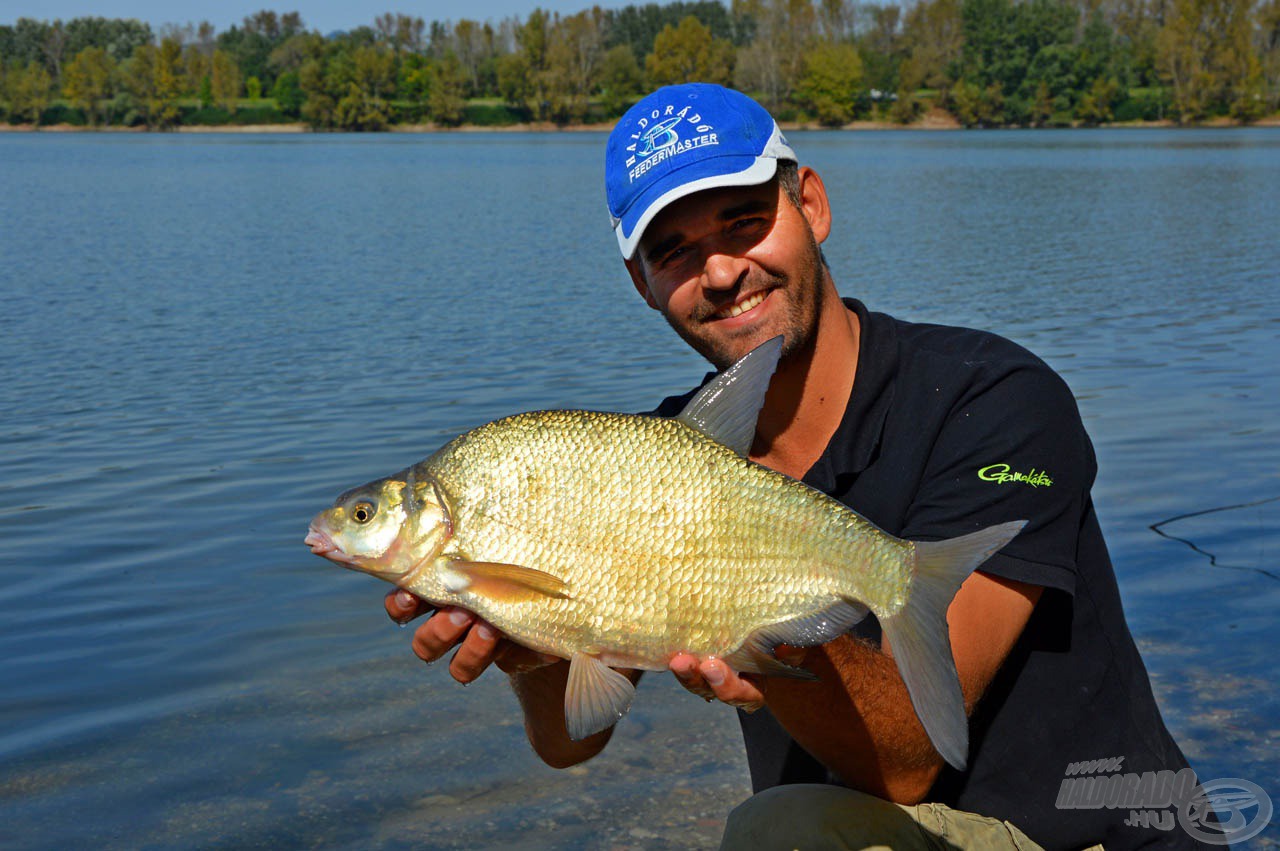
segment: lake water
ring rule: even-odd
[[[637,410],[697,381],[705,367],[631,291],[609,230],[601,185],[602,134],[180,135],[0,134],[0,840],[1,847],[696,848],[715,843],[725,812],[749,791],[733,713],[687,696],[667,678],[649,677],[606,754],[569,772],[544,768],[529,751],[503,676],[488,676],[466,689],[418,661],[382,611],[383,583],[321,562],[301,545],[308,519],[342,489],[413,463],[455,434],[499,415],[545,406]],[[989,327],[1032,348],[1063,373],[1077,395],[1102,468],[1095,493],[1132,626],[1169,724],[1203,778],[1244,777],[1280,798],[1280,692],[1275,655],[1280,633],[1280,130],[795,133],[794,147],[825,176],[837,223],[825,250],[842,292],[907,318]],[[1255,842],[1280,843],[1276,825]]]

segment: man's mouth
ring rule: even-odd
[[[759,306],[768,296],[768,290],[762,290],[751,294],[732,304],[722,307],[713,314],[713,319],[727,319],[736,317]]]

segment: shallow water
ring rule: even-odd
[[[0,844],[7,848],[229,846],[584,848],[707,847],[749,785],[733,716],[651,676],[605,755],[567,773],[544,768],[530,753],[502,677],[459,688],[440,667],[423,668],[381,610],[382,583],[325,566],[300,545],[308,518],[342,489],[414,462],[454,434],[499,415],[545,406],[638,410],[698,380],[705,368],[631,292],[608,227],[600,183],[600,134],[379,136],[0,135],[0,454],[0,560]],[[791,141],[826,180],[837,222],[825,249],[842,292],[902,317],[988,327],[1031,347],[1061,371],[1076,392],[1102,468],[1095,494],[1129,615],[1169,724],[1203,778],[1245,777],[1280,797],[1280,692],[1275,685],[1280,597],[1280,264],[1280,130],[799,133]]]

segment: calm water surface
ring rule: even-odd
[[[500,415],[544,406],[638,410],[697,381],[705,368],[630,290],[602,204],[600,135],[244,136],[0,134],[0,684],[0,847],[325,847],[705,847],[716,839],[725,811],[749,791],[732,712],[688,697],[665,678],[650,677],[605,756],[564,773],[545,768],[528,751],[504,677],[487,677],[466,689],[418,662],[380,609],[384,585],[311,557],[301,544],[308,518],[342,489],[417,461],[454,434]],[[797,134],[793,144],[824,175],[837,218],[826,252],[842,292],[904,317],[988,327],[1031,347],[1062,372],[1075,391],[1100,456],[1096,497],[1133,627],[1168,722],[1203,778],[1249,778],[1280,799],[1280,695],[1274,649],[1280,638],[1280,239],[1280,130],[1261,130]],[[1082,730],[1079,760],[1118,755],[1093,753]],[[1280,842],[1276,826],[1257,841]]]

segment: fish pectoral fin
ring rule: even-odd
[[[616,671],[596,658],[578,651],[571,656],[565,695],[565,709],[566,729],[571,740],[577,741],[612,726],[627,713],[635,694],[635,687],[628,677]]]
[[[761,409],[782,349],[783,337],[779,336],[760,344],[702,388],[675,418],[687,425],[745,456],[749,453],[754,437],[758,415]]]
[[[814,680],[818,678],[811,672],[785,664],[775,657],[772,649],[782,644],[798,647],[816,646],[828,642],[846,632],[866,616],[868,609],[863,605],[849,601],[839,601],[815,613],[779,622],[754,631],[739,649],[723,658],[738,672]]]
[[[490,562],[480,562],[456,559],[449,562],[449,568],[463,581],[456,583],[459,587],[449,589],[456,591],[464,590],[496,600],[509,601],[536,599],[544,597],[568,598],[568,586],[564,581],[543,571],[511,564]]]

